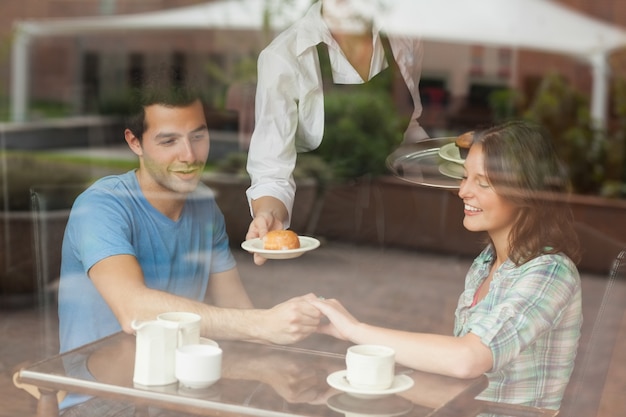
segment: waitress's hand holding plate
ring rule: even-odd
[[[309,251],[317,248],[320,244],[319,240],[306,236],[297,236],[300,243],[300,247],[295,249],[275,250],[269,249],[265,249],[263,240],[259,238],[250,239],[242,242],[241,247],[245,250],[251,253],[255,253],[267,259],[290,259],[298,257]]]

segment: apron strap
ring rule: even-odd
[[[332,70],[328,48],[327,44],[321,42],[316,45],[319,59],[320,70],[322,81],[324,91],[333,84]]]
[[[332,70],[328,48],[328,45],[323,42],[321,42],[316,45],[318,55],[323,86],[325,87],[330,86],[333,84]],[[400,73],[399,67],[394,57],[388,36],[381,35],[380,37],[386,60],[391,70],[393,76]],[[402,79],[405,85],[404,79]],[[375,77],[379,75],[378,73]],[[366,83],[370,81],[369,79]]]

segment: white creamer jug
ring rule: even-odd
[[[178,328],[176,324],[155,320],[146,322],[133,321],[132,326],[136,333],[136,344],[135,361],[133,381],[136,384],[146,386],[158,386],[171,384],[177,382],[175,375],[175,354],[177,346]]]
[[[157,321],[164,321],[176,324],[178,327],[178,347],[189,344],[198,344],[200,341],[200,331],[201,317],[200,315],[188,312],[165,312],[167,313],[162,313],[157,316]]]

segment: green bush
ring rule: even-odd
[[[2,192],[0,192],[0,207],[4,210],[13,211],[30,210],[30,189],[34,186],[58,186],[60,190],[67,184],[88,184],[91,180],[88,168],[60,162],[45,160],[32,155],[17,153],[1,152],[0,157],[0,185],[2,185]]]
[[[360,91],[349,93],[332,93],[325,96],[326,121],[324,129],[324,139],[319,148],[312,153],[318,155],[332,168],[333,177],[339,179],[346,179],[357,178],[365,175],[378,176],[387,173],[385,159],[402,142],[403,126],[406,122],[397,112],[388,91]]]
[[[243,175],[247,176],[246,166],[247,160],[247,152],[233,152],[226,155],[223,159],[219,160],[216,164],[215,171],[222,173],[236,175]]]
[[[523,95],[515,89],[499,89],[489,94],[488,99],[489,106],[492,112],[494,122],[499,123],[515,118],[519,114],[519,110],[522,106],[524,99]]]
[[[110,92],[100,99],[97,103],[97,113],[106,116],[125,116],[131,113],[133,108],[132,103],[132,95],[130,90],[123,90],[125,91]]]
[[[40,119],[63,118],[72,115],[72,109],[70,104],[59,101],[47,100],[33,100],[29,107],[30,117],[36,119]]]
[[[550,132],[557,151],[568,167],[571,182],[575,192],[583,194],[592,194],[610,196],[624,196],[620,183],[624,183],[626,177],[622,177],[619,169],[624,163],[624,152],[619,150],[623,147],[623,135],[619,131],[599,130],[594,127],[589,108],[589,100],[587,96],[575,90],[559,74],[550,74],[543,79],[539,89],[524,113],[525,118],[541,124]],[[618,99],[621,95],[615,94]]]
[[[332,180],[333,176],[333,172],[329,166],[320,156],[308,153],[303,153],[298,155],[296,166],[293,174],[295,179],[304,178],[314,178],[319,186],[323,188],[326,184]]]
[[[328,165],[318,156],[304,153],[306,154],[299,154],[293,174],[295,179],[314,178],[320,186],[324,186],[332,177],[332,172]],[[248,176],[246,169],[248,152],[232,152],[216,163],[215,172],[244,176]]]

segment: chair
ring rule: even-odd
[[[76,197],[86,188],[86,184],[69,184],[65,185],[38,185],[30,188],[33,231],[34,254],[36,269],[36,300],[40,317],[43,352],[44,357],[58,352],[58,342],[57,327],[52,317],[56,318],[56,300],[58,281],[60,276],[61,254],[63,236],[71,207]]]
[[[606,386],[611,369],[619,369],[612,361],[615,352],[620,352],[618,336],[626,324],[626,248],[622,248],[612,265],[601,303],[591,330],[589,341],[586,350],[582,351],[582,355],[577,362],[573,377],[568,388],[567,400],[562,405],[560,415],[568,417],[594,417],[598,415],[603,392]]]
[[[58,282],[60,277],[61,251],[64,232],[74,200],[80,193],[86,189],[86,184],[68,184],[64,185],[38,185],[30,188],[34,256],[36,268],[36,300],[39,317],[41,339],[39,341],[42,347],[41,357],[47,357],[58,353],[58,331],[56,307]],[[32,385],[19,383],[18,378],[19,369],[26,363],[17,366],[13,374],[13,382],[16,387],[24,390],[36,398],[40,396],[39,390]],[[60,391],[56,399],[60,401],[65,395],[65,391]]]

